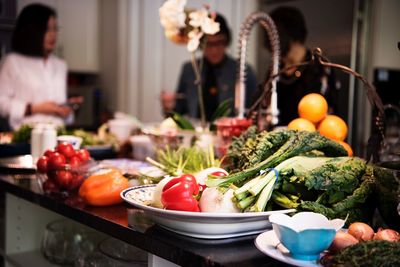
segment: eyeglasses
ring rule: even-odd
[[[227,45],[227,41],[225,40],[219,40],[217,41],[207,41],[206,44],[206,48],[209,47],[207,48],[216,47],[225,47]]]
[[[56,33],[60,31],[60,27],[58,26],[54,26],[56,27],[48,27],[46,31],[47,32],[56,32]]]

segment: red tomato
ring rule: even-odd
[[[88,150],[84,149],[79,149],[81,150],[76,151],[76,155],[80,158],[82,162],[88,161],[90,158],[90,152],[89,154]]]
[[[210,173],[210,175],[220,177],[228,176],[227,175],[225,172],[220,171],[218,171]]]
[[[72,167],[76,167],[82,162],[79,156],[75,155],[76,156],[71,156],[73,157],[69,158],[69,163]]]
[[[44,155],[48,157],[49,159],[56,151],[53,149],[49,149],[45,151]]]
[[[59,187],[54,180],[51,180],[49,179],[45,181],[42,186],[44,192],[47,193],[54,193],[59,192]]]
[[[66,158],[70,158],[75,155],[75,151],[73,147],[70,143],[64,142],[57,144],[56,151],[58,152],[65,156]]]
[[[48,168],[48,158],[47,156],[43,156],[39,158],[37,162],[37,167],[38,171],[42,173],[46,173]]]
[[[69,189],[73,190],[79,188],[81,184],[82,184],[84,180],[84,176],[78,174],[74,174],[73,177],[73,179],[69,187]]]
[[[70,189],[70,187],[72,183],[74,178],[73,174],[69,171],[63,170],[60,170],[56,171],[56,180],[60,188],[66,189]]]
[[[58,169],[63,168],[66,162],[66,158],[61,154],[57,152],[54,153],[54,154],[49,157],[48,164],[48,169],[50,170],[54,170]]]
[[[56,171],[50,170],[48,170],[46,174],[47,174],[47,177],[51,180],[55,180],[56,178]]]

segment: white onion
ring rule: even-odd
[[[154,191],[153,198],[152,206],[159,208],[163,208],[163,205],[161,201],[161,198],[163,187],[172,179],[176,177],[166,176],[168,177],[163,178],[156,186]]]
[[[240,211],[236,204],[232,201],[234,189],[229,189],[223,194],[218,188],[212,187],[210,188],[206,188],[203,192],[200,199],[199,203],[200,211],[203,212],[226,213],[236,213]]]

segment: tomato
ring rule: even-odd
[[[73,147],[70,143],[64,142],[62,142],[58,144],[56,148],[56,151],[63,155],[67,158],[70,158],[75,155],[75,151]]]
[[[223,177],[228,175],[224,172],[220,171],[216,171],[209,174],[212,176]]]
[[[76,151],[76,155],[80,158],[82,162],[88,161],[90,158],[90,152],[89,154],[88,150],[84,149],[79,149],[81,150]]]
[[[59,169],[64,167],[66,163],[66,158],[61,154],[57,152],[54,153],[54,154],[49,157],[48,164],[48,169],[50,170],[54,170]]]
[[[47,174],[48,179],[53,180],[57,179],[56,178],[56,171],[50,170],[48,170],[46,174]]]
[[[45,151],[44,155],[48,157],[49,159],[56,151],[53,149],[49,149]]]
[[[69,158],[69,161],[68,161],[71,166],[72,167],[76,167],[82,162],[79,156],[75,155],[76,156],[71,156],[73,157]]]
[[[39,158],[37,162],[37,167],[38,171],[42,173],[46,173],[48,168],[48,158],[47,156],[43,156]]]
[[[78,174],[74,174],[73,177],[73,179],[69,187],[69,189],[73,190],[79,188],[81,184],[82,184],[84,180],[84,176]]]
[[[56,180],[60,188],[66,189],[70,189],[70,187],[72,183],[74,178],[73,174],[69,171],[63,170],[60,170],[56,171]]]
[[[42,186],[44,192],[47,193],[54,193],[59,192],[59,187],[55,181],[49,179],[45,181]]]

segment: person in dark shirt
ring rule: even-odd
[[[337,109],[338,90],[332,69],[323,66],[307,65],[297,69],[290,69],[280,76],[277,86],[279,117],[278,125],[287,125],[289,122],[298,117],[297,106],[302,97],[310,93],[319,93],[325,97],[329,106],[329,112],[332,113]],[[304,17],[298,8],[291,7],[279,7],[271,12],[270,15],[276,25],[280,39],[281,56],[280,69],[283,69],[292,65],[311,60],[312,55],[311,51],[304,45],[307,37],[307,30]]]
[[[206,45],[203,51],[204,52],[202,72],[202,86],[206,117],[208,122],[212,115],[222,101],[234,98],[236,80],[237,62],[225,53],[231,41],[231,33],[225,20],[219,13],[214,20],[220,24],[220,31],[214,35],[208,35]],[[186,114],[194,118],[200,118],[199,101],[195,74],[191,62],[188,62],[183,65],[179,79],[176,93],[167,95],[161,95],[161,99],[164,113],[174,111],[181,114]],[[246,108],[251,105],[252,96],[256,90],[257,86],[256,76],[250,67],[246,65]],[[232,111],[234,102],[232,101]]]

